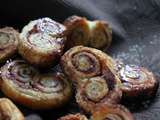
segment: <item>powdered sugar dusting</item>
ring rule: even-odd
[[[130,62],[129,63],[129,64],[133,64],[133,63],[138,65],[141,64],[141,58],[144,58],[144,56],[142,53],[141,55],[143,48],[147,47],[145,45],[141,45],[141,46],[137,44],[134,45],[129,47],[128,50],[123,52],[124,51],[118,52],[119,53],[115,55],[114,53],[113,58],[118,59],[125,62],[126,61]]]

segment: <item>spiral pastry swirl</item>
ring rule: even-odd
[[[106,47],[107,49],[110,45],[112,40],[112,31],[110,27],[107,22],[98,20],[92,21],[85,19],[87,18],[76,16],[71,16],[64,21],[64,24],[67,28],[66,32],[67,34],[67,48],[70,48],[78,45],[82,45],[96,48],[100,49]]]
[[[71,88],[70,83],[66,80],[64,75],[61,73],[56,73],[40,74],[38,70],[32,67],[26,63],[22,60],[15,60],[3,66],[1,70],[1,79],[2,77],[1,84],[1,88],[4,94],[12,99],[17,102],[34,109],[46,109],[58,107],[68,101],[71,95]]]
[[[78,47],[74,47],[69,50],[62,56],[61,61],[61,66],[64,72],[75,84],[77,89],[76,100],[80,107],[84,109],[85,111],[90,112],[94,109],[94,107],[101,103],[108,103],[106,102],[116,103],[120,100],[121,96],[121,90],[119,90],[120,81],[118,77],[116,75],[114,68],[114,60],[110,57],[101,51],[93,48],[86,47],[80,46],[76,46]]]
[[[110,78],[108,78],[105,76],[97,76],[99,77],[95,77],[85,80],[85,83],[79,87],[77,89],[76,100],[80,107],[84,110],[89,113],[92,113],[95,107],[99,106],[101,104],[106,104],[111,103],[115,104],[119,102],[121,97],[121,91],[116,87],[117,83],[113,83],[115,82],[113,76],[110,76]],[[107,75],[108,77],[110,73],[108,73]]]
[[[153,73],[148,71],[146,68],[137,66],[135,65],[123,65],[119,70],[118,72],[120,80],[122,81],[122,86],[121,88],[123,92],[125,97],[137,97],[148,98],[153,96],[156,92],[159,85],[159,84]]]
[[[64,45],[65,41],[66,38],[61,35],[64,31],[65,30],[65,26],[61,25],[61,24],[54,21],[49,18],[43,18],[41,19],[35,20],[30,22],[29,24],[24,27],[20,35],[19,48],[19,52],[26,60],[32,64],[42,67],[45,67],[51,65],[57,61],[60,57],[63,52]]]
[[[81,85],[82,80],[86,78],[89,78],[105,74],[106,70],[108,71],[108,67],[113,74],[115,73],[114,66],[114,61],[112,58],[101,51],[93,48],[86,47],[80,46],[76,46],[67,51],[61,58],[61,66],[64,72],[70,79],[76,83],[80,83]],[[115,78],[118,82],[119,80],[117,76],[116,75]]]
[[[11,57],[16,53],[17,49],[18,42],[19,38],[19,33],[11,27],[7,27],[0,29],[0,63],[4,62],[6,60]]]
[[[85,115],[83,115],[78,113],[76,114],[70,114],[62,117],[57,120],[88,120]]]
[[[14,105],[15,104],[11,102],[13,101],[11,101],[7,98],[0,98],[0,120],[24,120],[24,117],[20,110]]]
[[[91,118],[91,120],[134,120],[134,119],[132,115],[129,110],[127,110],[124,106],[120,105],[102,105],[97,108],[95,108],[95,112],[94,110],[92,117]]]

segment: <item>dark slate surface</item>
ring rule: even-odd
[[[113,43],[111,47],[107,52],[115,58],[119,58],[125,62],[144,66],[151,70],[158,76],[160,75],[160,70],[159,72],[160,64],[160,15],[160,0],[69,0],[19,0],[1,0],[0,15],[0,26],[12,26],[16,28],[21,30],[21,28],[31,20],[47,16],[52,18],[61,22],[67,17],[74,14],[82,16],[85,16],[90,19],[100,19],[107,20],[111,25],[113,29]],[[141,103],[137,100],[135,104],[126,103],[128,108],[132,111],[134,115],[136,120],[160,120],[160,92],[159,90],[155,98]],[[27,120],[56,120],[60,116],[64,115],[68,113],[74,113],[80,111],[77,106],[73,98],[70,103],[63,108],[58,110],[40,111],[34,111],[21,106],[19,107],[25,115]]]

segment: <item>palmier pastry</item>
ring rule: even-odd
[[[72,48],[69,50],[62,56],[61,61],[61,66],[64,72],[75,84],[77,88],[77,92],[76,99],[78,103],[85,111],[90,112],[94,107],[103,102],[104,103],[111,102],[116,103],[120,100],[121,96],[121,92],[119,89],[120,82],[119,78],[115,75],[114,70],[113,59],[101,51],[93,48],[85,47],[81,46],[77,46],[77,47]]]
[[[58,119],[59,120],[88,120],[85,115],[77,114],[70,114],[68,115],[67,115]]]
[[[112,31],[107,22],[98,20],[92,21],[90,21],[83,17],[76,16],[72,16],[68,18],[64,21],[64,24],[67,28],[67,48],[70,48],[77,45],[81,45],[88,46],[96,48],[102,48],[106,47],[106,48],[110,46],[112,39]]]
[[[66,75],[70,78],[70,80],[74,81],[76,83],[80,83],[81,85],[82,80],[86,78],[91,78],[96,76],[100,76],[106,74],[106,72],[110,71],[111,74],[115,77],[116,81],[120,81],[118,77],[113,74],[115,74],[114,63],[115,63],[113,59],[109,56],[103,52],[99,50],[92,48],[81,46],[77,46],[68,50],[61,58],[61,67]]]
[[[19,33],[17,31],[10,27],[7,27],[0,29],[0,63],[4,62],[6,60],[16,53],[17,49],[18,42],[19,38]]]
[[[122,86],[121,88],[123,92],[125,97],[133,97],[148,98],[152,97],[156,92],[159,84],[157,80],[153,74],[153,73],[148,71],[146,68],[137,66],[135,65],[122,65],[118,72],[120,80],[122,81]]]
[[[24,117],[20,111],[9,99],[5,98],[0,98],[0,120],[24,120]]]
[[[61,25],[61,24],[54,21],[49,18],[44,18],[36,20],[30,22],[29,24],[24,27],[21,34],[20,33],[19,52],[29,63],[36,65],[40,67],[44,67],[49,66],[56,62],[60,57],[63,52],[64,45],[66,37],[65,39],[64,35],[62,38],[62,35],[65,29],[65,26]]]
[[[93,113],[93,115],[91,119],[92,120],[134,120],[133,116],[132,115],[129,111],[130,110],[127,110],[124,106],[120,105],[106,105],[108,106],[104,105],[99,106],[98,109],[97,107]]]
[[[71,95],[71,88],[70,83],[66,79],[62,73],[55,73],[41,74],[34,68],[27,64],[22,60],[15,60],[3,66],[1,70],[1,89],[4,94],[9,97],[13,100],[30,108],[37,109],[44,109],[55,108],[60,106],[68,101]]]
[[[89,78],[87,80],[86,79],[84,84],[77,88],[76,100],[79,106],[85,111],[91,114],[95,107],[96,107],[103,103],[103,104],[107,104],[110,103],[115,104],[119,102],[121,97],[121,91],[117,88],[117,84],[114,78],[111,73],[107,73],[107,75]]]

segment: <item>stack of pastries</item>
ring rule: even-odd
[[[75,16],[71,16],[64,21],[64,24],[59,23],[49,18],[43,18],[31,21],[29,24],[24,27],[21,33],[11,27],[7,27],[0,29],[0,61],[1,65],[0,74],[0,88],[1,90],[7,98],[0,98],[0,120],[24,120],[24,116],[11,101],[12,99],[16,104],[20,104],[31,109],[41,110],[48,109],[55,109],[64,106],[70,99],[73,94],[78,105],[85,113],[69,114],[58,119],[59,120],[133,120],[134,118],[127,108],[120,104],[121,100],[137,98],[151,98],[156,94],[159,84],[153,73],[146,69],[146,68],[134,65],[127,65],[119,61],[115,60],[110,56],[99,49],[107,48],[111,45],[112,37],[112,33],[111,28],[107,22],[98,20],[94,21],[90,21],[83,17]],[[61,71],[50,71],[50,68],[54,67],[56,64],[60,64]],[[91,117],[87,118],[84,114],[89,115]],[[74,89],[76,93],[72,93]]]

